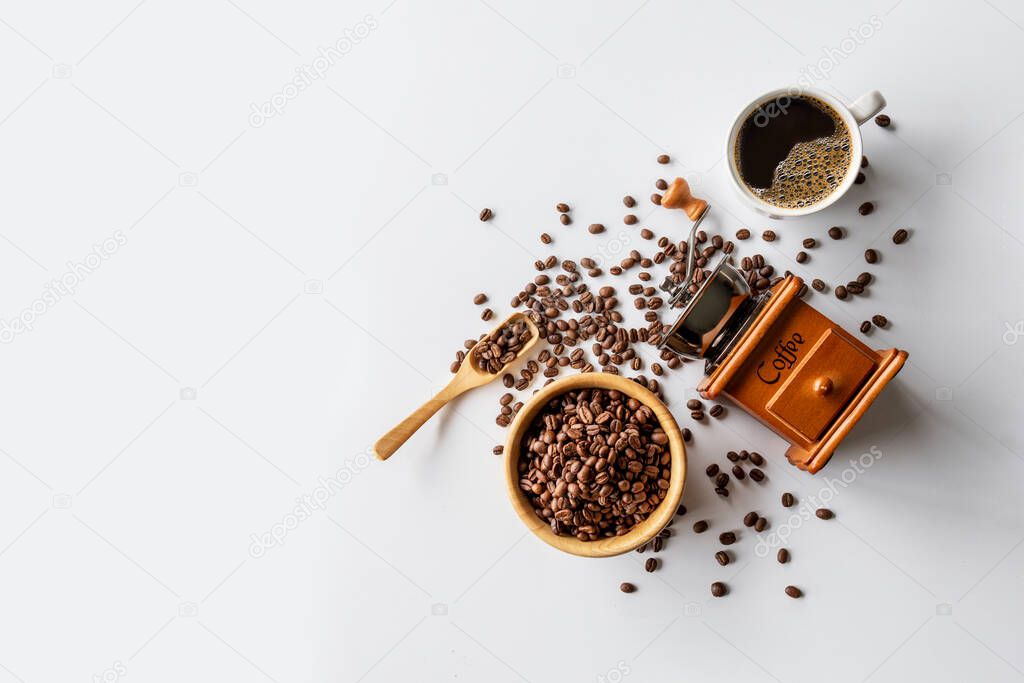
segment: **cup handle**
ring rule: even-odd
[[[883,109],[886,105],[886,101],[883,95],[877,89],[866,93],[847,106],[859,126],[870,119]]]

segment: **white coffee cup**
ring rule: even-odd
[[[730,177],[735,190],[747,206],[772,218],[781,218],[807,215],[818,211],[832,204],[844,195],[854,183],[863,154],[862,139],[859,126],[870,119],[885,107],[886,101],[879,91],[870,91],[849,104],[844,103],[824,91],[793,86],[768,92],[756,98],[743,108],[733,122],[727,141],[726,152]],[[765,201],[753,193],[743,182],[736,158],[736,144],[743,123],[755,112],[763,107],[762,115],[771,116],[784,115],[789,102],[800,97],[810,97],[825,103],[840,116],[850,133],[851,147],[851,168],[847,169],[843,181],[824,199],[809,206],[794,208],[779,207]]]

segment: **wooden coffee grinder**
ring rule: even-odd
[[[725,253],[705,277],[695,266],[695,236],[697,227],[710,208],[707,202],[694,197],[684,179],[676,179],[662,199],[662,207],[683,209],[693,223],[689,236],[686,276],[680,284],[667,279],[661,288],[668,293],[670,305],[683,309],[663,339],[661,346],[689,359],[705,361],[705,376],[697,390],[708,400],[724,395],[791,443],[786,455],[791,464],[814,474],[828,462],[836,448],[907,359],[907,352],[895,349],[874,351],[797,296],[804,282],[792,273],[761,294],[755,295],[742,273],[731,264],[731,257]]]

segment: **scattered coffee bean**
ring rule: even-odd
[[[712,418],[717,418],[721,417],[724,413],[724,408],[721,404],[716,404],[710,409],[709,414]]]
[[[717,487],[723,488],[728,485],[729,479],[729,475],[721,471],[715,478],[715,483]]]
[[[683,505],[679,505],[677,509],[676,515],[679,516],[683,516],[687,512],[687,508]]]
[[[544,244],[552,244],[552,237],[547,233],[541,233],[540,237],[540,241]]]
[[[872,317],[872,321],[874,325],[880,328],[885,328],[888,324],[888,320],[885,315],[877,314]]]
[[[761,517],[756,520],[754,527],[756,532],[763,532],[767,528],[768,524],[767,519]]]
[[[828,234],[831,239],[836,240],[842,239],[844,235],[843,229],[838,226],[834,226],[828,229]]]
[[[686,404],[687,409],[691,410],[699,410],[703,408],[703,404],[700,400],[696,399],[689,399]]]
[[[862,156],[861,163],[861,168],[865,168],[869,166],[869,162],[867,157],[866,156]]]
[[[636,588],[634,584],[627,582],[622,582],[619,587],[621,592],[628,594],[635,592]]]
[[[746,478],[746,473],[741,466],[737,464],[732,467],[732,472],[734,477],[738,480],[742,480]]]
[[[742,241],[749,239],[751,233],[749,229],[745,228],[740,228],[735,234],[736,239]]]
[[[492,318],[494,313],[492,309],[487,308],[482,311],[481,316],[482,320],[487,321]]]
[[[767,242],[774,242],[777,236],[775,232],[771,230],[765,230],[762,234],[762,239]]]
[[[561,214],[559,218],[560,222],[564,225],[569,225],[572,221],[569,215],[570,214]]]
[[[709,527],[709,523],[705,520],[699,520],[693,524],[693,531],[699,534],[704,533]]]
[[[503,454],[504,449],[504,445],[497,445],[493,447],[492,452],[495,455],[499,455]]]
[[[657,193],[653,193],[650,198],[651,202],[656,205],[661,205],[662,199],[662,195]]]
[[[719,465],[715,463],[711,463],[713,464],[708,465],[705,471],[708,477],[712,477],[716,476],[719,472]]]
[[[479,305],[487,302],[488,298],[486,294],[482,293],[479,293],[473,297],[473,303]]]
[[[479,215],[479,220],[485,222],[489,220],[493,217],[493,211],[489,208],[484,208]]]
[[[646,240],[650,240],[654,237],[654,233],[648,228],[643,228],[640,232],[641,237]]]
[[[666,154],[662,154],[657,157],[657,163],[664,165],[670,163],[670,157]]]
[[[858,212],[862,215],[868,215],[873,212],[874,208],[874,204],[871,202],[865,202],[858,207]]]
[[[848,298],[848,291],[846,287],[842,285],[840,285],[835,288],[834,293],[837,299],[844,300]]]
[[[909,237],[909,233],[907,229],[901,228],[894,233],[892,237],[892,242],[898,245],[906,242]]]
[[[863,286],[866,287],[873,281],[873,276],[868,272],[863,272],[857,276],[856,281]]]
[[[653,540],[652,546],[653,552],[657,553],[661,551],[663,547],[664,541],[662,537],[658,536]]]
[[[785,548],[780,548],[777,553],[777,560],[780,564],[784,564],[788,562],[790,558],[789,551]]]
[[[865,261],[870,264],[874,264],[878,262],[879,256],[877,251],[869,248],[864,252]]]
[[[646,560],[644,565],[645,571],[649,573],[654,572],[658,568],[659,564],[659,559],[651,557]]]
[[[884,114],[880,114],[873,119],[879,127],[886,128],[891,125],[891,119],[888,115]]]
[[[570,208],[567,204],[563,203],[556,204],[556,209],[558,212],[563,214],[569,212]]]
[[[794,586],[790,585],[785,588],[785,593],[790,597],[796,599],[801,598],[803,594],[801,590]]]
[[[725,596],[727,592],[727,588],[725,584],[721,582],[715,582],[711,584],[711,594],[715,597],[721,597]]]
[[[729,564],[731,560],[730,555],[725,551],[717,551],[714,556],[716,560],[721,566],[725,566]]]
[[[810,237],[803,240],[802,245],[804,249],[811,249],[817,247],[817,242],[815,238]]]
[[[751,463],[758,467],[763,466],[765,462],[765,460],[762,455],[757,452],[751,452],[749,456]]]
[[[730,545],[736,542],[737,539],[735,533],[730,531],[731,532],[724,532],[719,535],[719,542],[724,545]]]
[[[801,251],[796,254],[795,260],[799,263],[802,264],[806,262],[809,258],[807,252]]]
[[[588,230],[591,234],[598,234],[604,232],[605,229],[603,225],[598,223],[594,223],[589,225]]]
[[[819,519],[826,520],[832,519],[834,517],[834,513],[830,509],[826,508],[819,508],[814,512]]]
[[[727,489],[723,487],[716,487],[715,490],[716,494],[717,494],[722,497],[728,497],[729,495],[728,489]]]
[[[757,468],[753,468],[749,473],[750,478],[756,482],[760,483],[766,478],[764,472]]]
[[[858,172],[856,178],[855,176],[854,184],[863,184],[866,180],[866,175],[862,172]]]
[[[743,524],[747,527],[752,527],[757,521],[759,517],[757,513],[753,511],[746,513],[743,519]]]
[[[870,321],[865,320],[861,323],[859,328],[861,333],[865,334],[869,332],[872,326]]]
[[[626,225],[633,225],[638,222],[638,218],[633,214],[627,214],[623,220]]]
[[[781,495],[781,502],[783,506],[787,508],[792,507],[795,503],[795,498],[792,493],[786,492]]]
[[[663,191],[668,189],[668,184],[666,180],[659,178],[655,184],[656,188]]]
[[[627,208],[631,208],[636,206],[636,201],[631,195],[626,195],[623,199],[623,203]]]
[[[821,292],[826,290],[827,286],[825,282],[819,279],[815,278],[812,282],[812,287],[817,291]]]

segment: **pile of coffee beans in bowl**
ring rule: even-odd
[[[574,536],[583,542],[626,534],[655,510],[668,491],[671,467],[668,435],[662,429],[652,409],[620,391],[591,388],[566,392],[550,400],[537,415],[524,436],[518,463],[519,485],[536,513],[557,535]]]
[[[532,338],[532,331],[527,323],[520,319],[513,320],[499,328],[474,345],[471,352],[472,361],[476,367],[485,372],[496,374],[517,356],[519,352]]]

